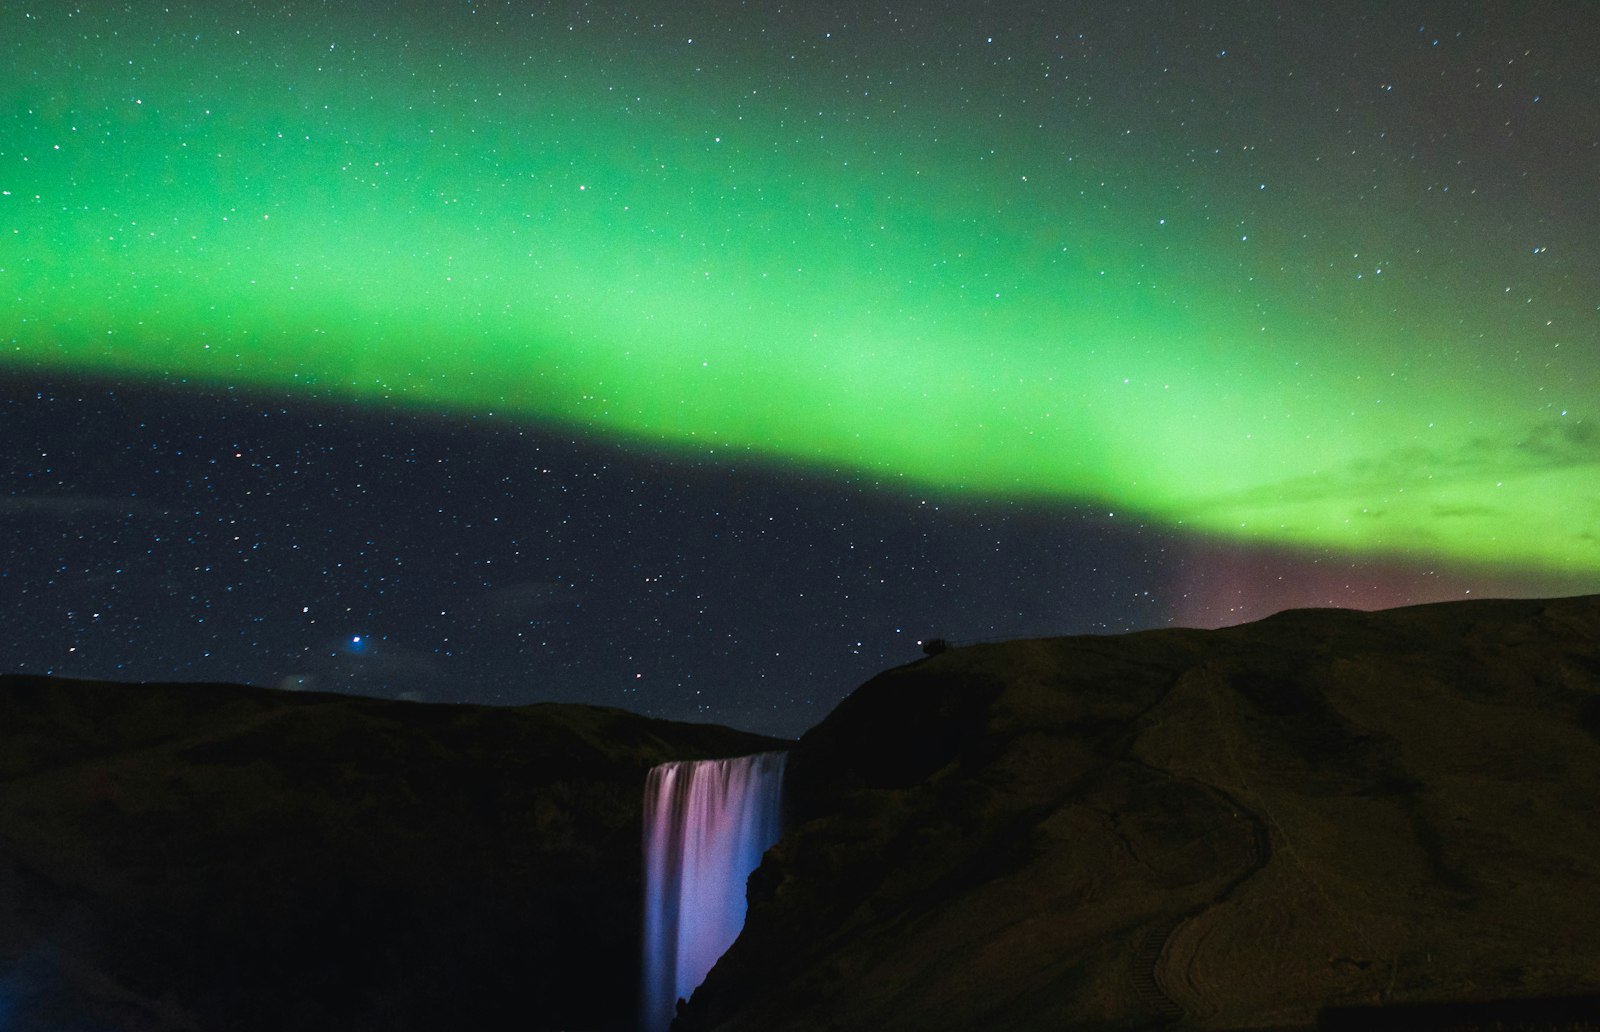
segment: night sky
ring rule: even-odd
[[[22,2],[0,6],[0,639],[6,670],[121,679],[227,680],[438,701],[584,701],[795,736],[873,672],[917,657],[920,643],[1237,622],[1293,605],[1382,606],[1483,595],[1600,592],[1600,63],[1600,5],[1589,3],[633,3]]]

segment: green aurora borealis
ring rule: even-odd
[[[918,22],[728,6],[712,20],[667,6],[577,14],[518,5],[451,4],[401,15],[390,8],[144,4],[103,14],[40,3],[6,5],[0,37],[0,363],[22,373],[51,371],[313,393],[370,404],[453,409],[572,425],[657,447],[749,453],[928,489],[1075,500],[1203,534],[1378,555],[1458,560],[1571,573],[1600,572],[1600,282],[1595,74],[1571,42],[1498,36],[1486,27],[1419,31],[1403,12],[1361,22],[1359,57],[1329,52],[1280,24],[1222,46],[1171,18],[1077,33],[1068,14],[988,27],[978,6]]]

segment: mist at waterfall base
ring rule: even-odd
[[[787,753],[775,752],[728,759],[672,762],[653,768],[645,788],[644,841],[645,885],[640,1032],[665,1032],[672,1020],[678,999],[687,999],[741,931],[747,908],[746,881],[781,833],[782,782]]]

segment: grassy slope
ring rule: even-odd
[[[1600,739],[1600,596],[1554,601],[1480,601],[1371,613],[1304,610],[1217,632],[1179,630],[970,646],[886,673],[868,683],[804,738],[789,764],[800,821],[761,870],[747,931],[693,1002],[694,1029],[791,1029],[1131,1028],[1172,1019],[1193,1028],[1309,1025],[1324,1004],[1537,996],[1591,990],[1600,964]]]

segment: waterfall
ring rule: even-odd
[[[779,836],[782,780],[786,753],[776,752],[723,760],[685,761],[661,764],[650,771],[645,792],[643,841],[645,872],[642,1032],[665,1032],[674,1017],[676,1000],[688,997],[738,935],[746,916],[746,880]]]

